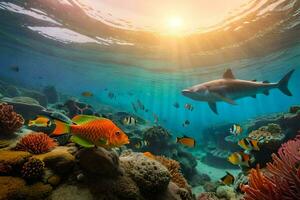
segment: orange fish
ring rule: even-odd
[[[87,147],[93,147],[94,145],[103,147],[108,148],[119,147],[126,144],[129,144],[129,140],[127,135],[110,120],[109,119],[86,115],[76,115],[72,120],[74,124],[68,124],[64,122],[55,119],[54,122],[56,126],[52,134],[55,135],[59,135],[67,133],[71,133],[72,135],[71,140],[76,143],[82,146]]]
[[[143,155],[149,158],[154,159],[155,159],[155,156],[150,152],[144,152]]]

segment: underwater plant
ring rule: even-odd
[[[57,143],[51,138],[47,135],[41,132],[33,132],[29,134],[21,138],[21,139],[17,144],[15,148],[15,150],[23,151],[27,151],[34,154],[40,154],[45,153],[49,151],[56,146],[57,146]]]
[[[13,106],[11,105],[9,105],[5,103],[1,103],[0,106],[0,133],[3,134],[11,134],[20,129],[24,123],[24,121],[23,117],[15,112],[14,113]]]
[[[300,170],[299,166],[300,158],[300,134],[295,139],[284,143],[278,151],[278,157],[276,154],[272,154],[273,162],[271,163],[267,163],[267,172],[263,173],[259,168],[251,170],[249,178],[249,185],[242,186],[242,189],[245,193],[244,200],[254,200],[258,199],[263,200],[287,200],[300,199]]]
[[[42,177],[42,176],[44,172],[44,165],[43,161],[40,160],[35,158],[30,158],[23,166],[21,171],[22,175],[23,178],[27,180],[36,180]]]

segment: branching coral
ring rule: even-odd
[[[300,174],[299,170],[300,154],[300,135],[295,140],[291,140],[286,143],[282,145],[278,152],[278,156],[274,154],[272,155],[273,163],[267,163],[267,173],[263,173],[258,169],[252,169],[249,178],[249,185],[242,187],[245,192],[244,200],[270,200],[268,199],[277,200],[289,200],[300,199]]]
[[[180,171],[180,165],[177,161],[170,159],[167,158],[163,156],[155,156],[155,160],[156,160],[162,164],[169,170],[171,177],[171,179],[178,187],[183,188],[188,188],[188,184],[184,177],[183,176]]]
[[[27,135],[22,138],[21,139],[16,146],[15,150],[27,151],[34,154],[38,154],[45,153],[49,151],[57,145],[57,143],[51,138],[47,135],[43,133],[38,133],[34,132]]]
[[[19,129],[21,128],[24,123],[24,120],[22,116],[13,111],[13,106],[9,105],[5,103],[1,103],[3,104],[0,104],[0,133],[9,134],[13,133]]]

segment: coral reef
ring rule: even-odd
[[[267,163],[267,172],[263,173],[259,168],[251,170],[249,178],[249,185],[242,186],[245,193],[244,200],[252,200],[256,199],[267,200],[271,199],[274,200],[281,200],[300,199],[300,175],[299,171],[300,153],[299,151],[300,147],[300,135],[296,139],[285,142],[282,146],[278,151],[278,156],[275,154],[272,155],[273,163]]]
[[[171,177],[169,172],[166,168],[166,167],[161,164],[157,161],[146,157],[142,154],[136,154],[130,153],[132,154],[125,155],[121,155],[120,158],[121,163],[126,173],[130,175],[130,176],[136,183],[139,187],[141,189],[145,192],[157,192],[166,190],[170,181]]]
[[[85,172],[92,176],[111,177],[117,176],[123,173],[119,166],[119,161],[118,157],[115,152],[110,152],[104,149],[105,148],[98,148],[90,148],[82,149],[77,152],[76,157],[79,161],[79,165],[84,172]]]
[[[13,106],[15,111],[20,114],[22,115],[22,116],[25,120],[34,119],[37,115],[42,113],[46,108],[40,105],[38,101],[29,97],[22,96],[18,96],[20,97],[8,98],[6,97],[1,99],[2,102],[5,102]]]
[[[45,153],[49,151],[55,147],[57,145],[55,141],[47,135],[43,133],[41,133],[33,132],[21,138],[21,139],[17,144],[15,148],[16,150],[27,151],[33,154],[40,154]]]
[[[37,180],[41,178],[44,172],[44,163],[38,159],[32,158],[31,158],[23,165],[21,173],[22,173],[22,177],[27,180]]]
[[[31,155],[29,152],[20,151],[2,150],[0,152],[0,163],[3,163],[1,162],[11,165],[19,165],[24,163]]]
[[[220,198],[224,197],[225,198],[228,200],[236,200],[236,194],[234,190],[234,188],[227,186],[219,186],[216,191],[216,195]]]
[[[47,99],[48,103],[52,103],[52,104],[57,102],[58,100],[58,94],[55,87],[53,86],[46,86],[45,88],[44,86],[43,92]]]
[[[27,200],[33,200],[44,199],[51,193],[52,189],[52,187],[48,184],[44,184],[40,182],[34,183],[36,184],[28,185],[26,184],[25,180],[22,179],[18,177],[2,176],[0,176],[0,186],[1,184],[0,191],[0,200],[14,200],[18,199]]]
[[[94,110],[92,106],[82,102],[79,102],[75,100],[69,99],[62,105],[58,105],[58,108],[64,110],[66,113],[68,117],[72,118],[76,115],[81,114],[88,115],[92,115],[99,116],[99,114]]]
[[[208,192],[203,192],[205,193],[201,193],[198,197],[197,200],[219,200],[219,199],[214,193]]]
[[[167,158],[163,156],[155,156],[155,160],[156,160],[162,164],[169,170],[171,177],[171,181],[175,183],[178,187],[183,188],[189,189],[188,183],[187,182],[183,176],[180,171],[180,165],[177,161],[170,159]]]
[[[13,133],[21,128],[24,123],[24,121],[23,117],[15,112],[14,113],[13,106],[12,106],[5,103],[0,103],[0,133],[3,134],[9,134]]]

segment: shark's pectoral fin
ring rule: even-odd
[[[269,94],[269,90],[265,90],[264,92],[263,90],[263,95],[264,93],[267,97]]]
[[[255,94],[250,97],[256,98],[256,94]]]
[[[216,97],[223,101],[233,105],[237,105],[237,104],[234,100],[223,95],[218,93],[213,93]]]
[[[208,104],[211,110],[216,114],[218,114],[216,102],[208,102]]]

